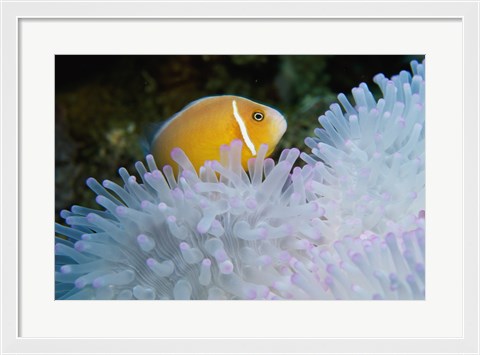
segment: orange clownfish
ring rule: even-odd
[[[220,160],[220,146],[231,143],[234,139],[239,139],[243,142],[242,153],[242,165],[246,170],[248,160],[256,155],[261,144],[268,144],[267,156],[271,154],[287,128],[287,122],[280,112],[272,108],[238,96],[225,95],[206,97],[192,102],[168,120],[155,135],[151,143],[150,150],[159,166],[169,165],[175,169],[176,165],[171,157],[171,153],[174,148],[181,148],[185,153],[197,171],[208,160]]]

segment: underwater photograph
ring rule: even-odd
[[[55,55],[55,222],[55,288],[55,300],[425,300],[425,55]]]

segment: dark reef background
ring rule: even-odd
[[[410,70],[410,60],[422,61],[425,56],[413,55],[338,56],[270,55],[160,55],[139,56],[109,55],[55,55],[55,195],[56,221],[61,221],[58,213],[74,204],[97,208],[93,194],[84,183],[88,177],[95,177],[99,182],[108,179],[119,182],[117,171],[122,166],[133,172],[135,162],[143,159],[145,154],[141,147],[140,142],[150,124],[164,121],[192,101],[205,96],[224,94],[243,96],[276,108],[284,114],[288,122],[288,128],[276,151],[289,147],[304,148],[303,138],[313,135],[313,129],[318,126],[317,117],[325,112],[330,104],[336,101],[336,95],[342,92],[349,95],[352,88],[365,81],[371,89],[377,89],[371,78],[380,72],[389,77],[403,70]],[[203,137],[191,137],[198,140]]]

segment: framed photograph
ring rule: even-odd
[[[134,55],[55,55],[56,92],[55,149],[56,242],[55,299],[62,300],[425,300],[425,143],[425,57],[421,55]],[[364,83],[353,91],[354,109],[343,94],[339,96],[344,113],[332,92],[349,92],[354,82],[370,76],[375,78],[377,90]],[[385,74],[367,74],[375,66],[383,66]],[[347,75],[335,75],[332,83],[328,73],[346,72],[349,67],[355,69]],[[120,176],[111,180],[108,175],[119,170]],[[146,154],[146,166],[136,160]],[[387,80],[390,71],[400,73]]]
[[[187,2],[31,2],[2,2],[1,277],[2,353],[48,353],[309,354],[478,353],[478,189],[479,3],[417,2]]]

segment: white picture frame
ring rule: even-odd
[[[479,2],[391,2],[265,1],[261,2],[209,1],[107,1],[103,2],[89,1],[10,1],[1,3],[1,243],[1,354],[84,354],[103,353],[146,354],[318,354],[406,354],[410,353],[479,354],[478,278],[479,266],[478,248],[479,68]],[[167,304],[143,302],[55,302],[53,298],[53,138],[54,108],[52,78],[54,54],[159,53],[169,50],[173,54],[229,53],[316,54],[427,54],[427,292],[426,301],[392,302],[315,302],[172,302]],[[242,35],[242,25],[254,20],[259,29],[257,39],[248,34],[246,41],[229,41],[228,30]],[[150,32],[163,34],[154,41],[141,40],[137,34]],[[208,21],[222,21],[222,31],[213,31]],[[269,31],[268,20],[283,23],[273,33]],[[445,284],[445,277],[455,287],[450,291]],[[445,268],[445,253],[450,264]],[[452,168],[442,170],[448,163]]]

